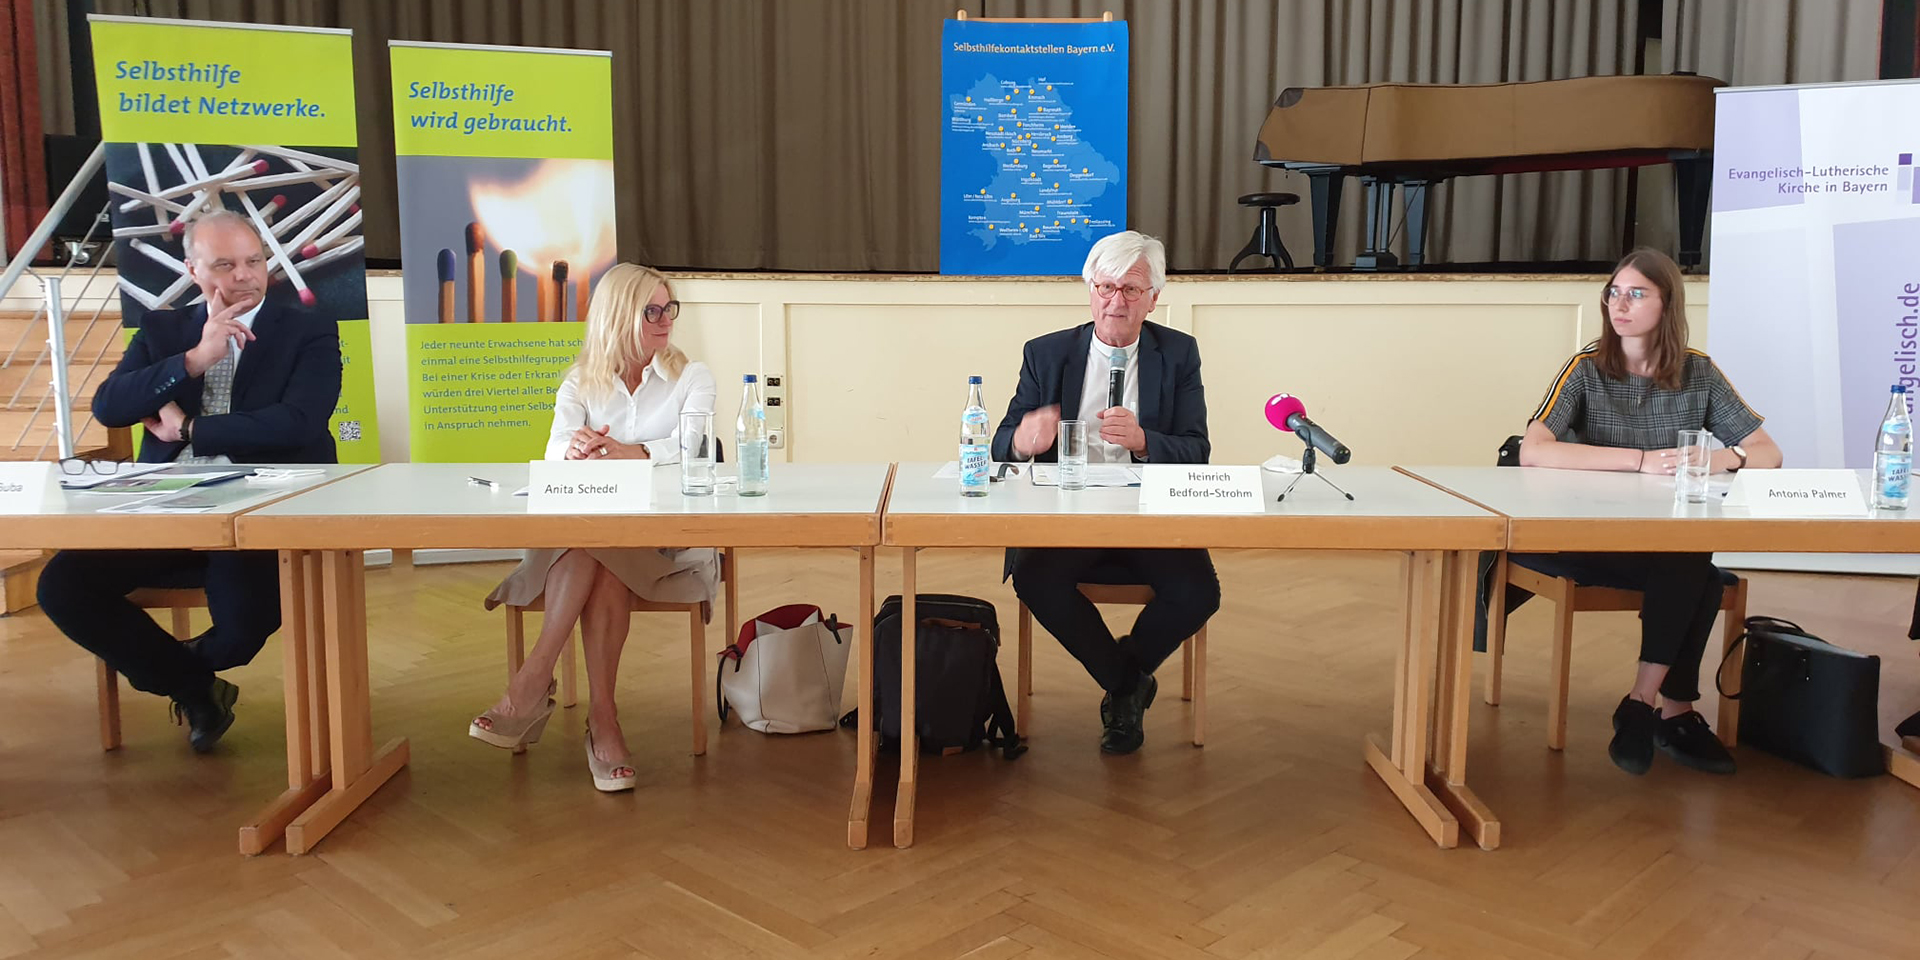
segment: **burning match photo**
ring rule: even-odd
[[[593,283],[617,258],[614,212],[605,198],[613,195],[611,162],[594,160],[402,156],[397,158],[404,188],[400,193],[404,298],[408,323],[475,322],[563,322],[584,320],[591,301]]]

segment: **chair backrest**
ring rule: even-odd
[[[1497,465],[1504,467],[1520,465],[1520,447],[1523,438],[1519,435],[1512,435],[1505,440],[1499,449],[1497,456]]]
[[[143,609],[178,609],[207,607],[208,602],[204,588],[139,588],[128,594],[128,599],[137,606]]]

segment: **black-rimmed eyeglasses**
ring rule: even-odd
[[[89,472],[102,475],[111,476],[121,471],[130,461],[123,459],[85,459],[77,458],[65,458],[58,461],[62,473],[71,476],[79,476]]]

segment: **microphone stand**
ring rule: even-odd
[[[1355,501],[1354,495],[1342,488],[1323,473],[1316,472],[1317,458],[1317,450],[1312,442],[1311,427],[1298,432],[1306,446],[1301,459],[1301,471],[1277,497],[1277,502],[1283,502],[1303,477],[1313,475],[1350,501]]]

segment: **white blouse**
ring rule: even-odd
[[[585,426],[596,430],[607,426],[609,437],[623,444],[643,443],[656,463],[670,464],[679,462],[679,416],[684,412],[714,412],[717,389],[713,374],[703,362],[688,362],[677,379],[667,376],[657,355],[642,372],[641,384],[630,394],[618,377],[604,397],[588,397],[570,375],[557,390],[553,425],[545,452],[546,460],[563,460],[574,432]]]

